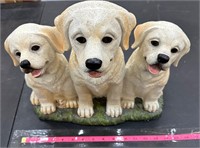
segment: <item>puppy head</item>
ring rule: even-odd
[[[109,67],[112,62],[112,60],[115,56],[116,52],[121,48],[127,50],[129,47],[129,37],[131,32],[136,25],[136,21],[135,16],[123,8],[117,5],[113,4],[109,2],[101,1],[87,1],[78,3],[68,8],[60,15],[55,19],[55,25],[58,29],[63,35],[65,39],[66,49],[72,48],[75,52],[79,64],[82,70],[86,72],[90,72],[90,76],[95,78],[100,77],[105,70]]]
[[[188,38],[184,32],[176,25],[172,23],[163,21],[159,21],[155,22],[147,22],[143,24],[137,26],[134,32],[135,41],[133,45],[132,44],[132,48],[136,48],[139,47],[142,52],[145,59],[148,65],[148,68],[151,73],[159,73],[160,70],[167,70],[170,66],[172,64],[177,67],[180,60],[185,54],[189,52],[190,48],[190,42]]]
[[[58,53],[62,53],[64,52],[63,45],[63,41],[59,33],[55,27],[44,26],[31,23],[27,23],[29,24],[24,24],[15,29],[7,38],[4,43],[4,46],[6,50],[12,59],[15,66],[21,65],[20,66],[20,68],[22,72],[29,73],[31,72],[33,76],[39,76],[43,73],[44,73],[46,66],[46,64],[51,63],[55,56],[56,51]]]

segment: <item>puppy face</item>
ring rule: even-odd
[[[54,27],[54,29],[50,27],[41,27],[40,25],[32,24],[26,24],[19,27],[9,35],[5,42],[5,48],[11,57],[13,61],[15,66],[21,65],[20,66],[21,71],[27,74],[31,72],[32,76],[36,78],[42,76],[46,71],[49,66],[50,62],[51,64],[55,58],[55,55],[56,51],[59,52],[63,52],[60,50],[61,51],[56,50],[58,47],[58,49],[62,49],[62,45],[60,44],[59,46],[59,42],[54,44],[56,36],[50,33],[55,29]],[[54,41],[53,42],[50,40],[54,39]]]
[[[66,45],[66,49],[72,48],[76,55],[79,67],[86,77],[88,76],[91,78],[99,78],[105,75],[109,70],[112,66],[112,61],[116,54],[118,49],[129,49],[129,37],[131,32],[136,25],[136,21],[135,16],[127,11],[121,7],[111,3],[102,1],[86,1],[84,2],[78,3],[72,6],[67,9],[60,15],[55,19],[55,25],[58,29],[63,35],[65,39]]]
[[[190,44],[189,40],[187,37],[179,27],[174,24],[167,22],[158,22],[156,23],[144,24],[141,26],[139,26],[140,34],[139,32],[135,32],[136,37],[136,41],[134,44],[135,47],[137,43],[137,46],[142,50],[143,56],[146,62],[146,66],[149,72],[153,74],[157,74],[162,70],[167,70],[173,63],[176,67],[178,63],[182,56],[189,52]],[[144,34],[141,33],[143,32]]]
[[[92,19],[84,19],[80,18],[71,22],[69,29],[69,37],[72,48],[75,52],[77,57],[78,63],[81,69],[87,74],[94,78],[101,77],[111,64],[117,50],[119,50],[122,36],[122,30],[118,21],[116,19],[103,15],[106,17],[104,18],[102,17],[95,21]],[[109,22],[108,24],[108,20],[109,18]]]

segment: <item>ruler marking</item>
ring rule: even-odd
[[[194,133],[192,134],[188,134],[164,135],[143,135],[133,136],[135,135],[129,136],[73,136],[55,137],[22,137],[21,142],[22,143],[59,143],[66,142],[64,143],[82,142],[136,142],[155,141],[171,141],[176,140],[174,141],[192,140],[200,140],[200,134],[198,133]]]

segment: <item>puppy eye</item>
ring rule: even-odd
[[[18,57],[22,56],[20,55],[22,54],[18,51],[14,54]]]
[[[75,39],[77,40],[77,41],[82,44],[86,43],[86,38],[84,37],[79,37]]]
[[[108,44],[106,43],[111,43],[113,39],[111,37],[105,36],[107,37],[103,37],[102,42]]]
[[[151,44],[154,46],[159,46],[159,42],[155,40],[154,40],[150,42],[152,43]]]
[[[173,53],[177,53],[178,51],[178,49],[176,48],[172,48],[171,51]]]
[[[35,45],[31,47],[31,50],[34,51],[38,51],[40,48],[40,46],[36,45]]]

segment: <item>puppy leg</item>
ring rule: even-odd
[[[35,94],[39,100],[41,106],[40,109],[43,114],[50,114],[56,111],[56,109],[55,100],[53,94],[47,90],[39,88],[37,89],[33,89],[35,93]]]
[[[39,99],[37,98],[33,90],[30,97],[30,100],[33,106],[34,105],[40,105]]]
[[[71,85],[67,87],[68,89],[64,94],[65,98],[67,98],[66,101],[66,108],[77,108],[78,106],[78,104],[77,100],[78,102],[77,95],[77,94],[74,87],[72,87],[73,85],[72,80],[71,83],[67,83]]]
[[[108,92],[107,98],[106,113],[109,116],[113,117],[117,117],[122,114],[121,102],[121,98],[120,98],[122,90],[122,83],[120,84],[114,85],[110,86],[110,88]]]
[[[122,108],[124,108],[129,109],[134,108],[134,104],[136,96],[135,95],[134,91],[134,87],[132,83],[129,81],[131,80],[127,81],[129,80],[124,80],[124,82],[122,94],[122,100],[121,105],[122,103]]]
[[[93,109],[93,105],[92,96],[90,92],[87,88],[86,86],[76,85],[75,84],[75,88],[77,92],[79,101],[78,102],[78,110],[77,112],[80,117],[89,118],[93,115],[94,111]]]
[[[153,92],[149,92],[146,96],[147,97],[143,98],[143,105],[145,110],[151,112],[155,112],[159,109],[159,105],[158,100],[161,95],[162,95],[162,91],[156,91],[158,92],[151,91]]]
[[[63,91],[60,95],[55,96],[57,103],[57,107],[60,108],[77,108],[78,106],[78,97],[74,87],[74,85],[71,79],[70,79],[66,80],[66,81],[63,87],[64,90]]]

